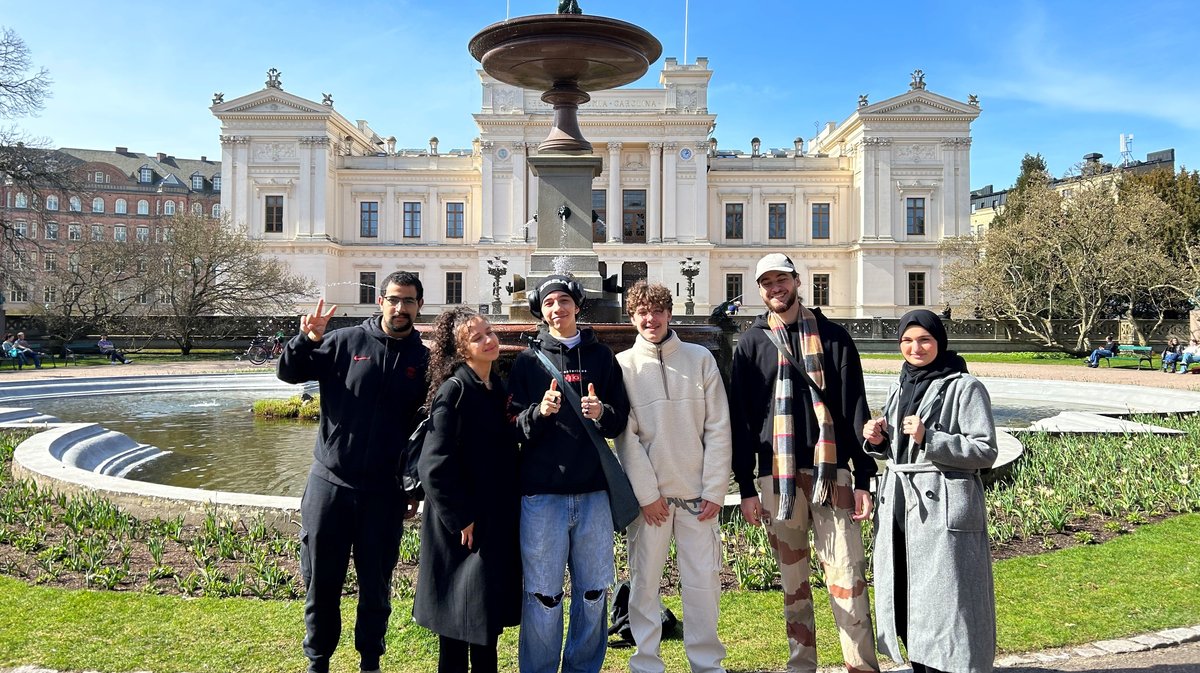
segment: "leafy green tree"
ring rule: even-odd
[[[1013,187],[1007,192],[1005,206],[997,212],[989,227],[1002,227],[1010,221],[1021,218],[1022,199],[1021,195],[1034,188],[1044,187],[1050,183],[1051,177],[1047,169],[1045,160],[1040,153],[1035,155],[1026,154],[1022,160],[1019,175]]]

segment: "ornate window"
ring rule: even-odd
[[[911,197],[906,199],[906,216],[907,234],[913,236],[918,236],[925,235],[925,198],[921,197]]]
[[[279,195],[269,195],[265,197],[264,230],[267,233],[283,233],[283,196]]]

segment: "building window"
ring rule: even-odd
[[[92,202],[92,213],[104,213],[105,208],[103,199],[99,197],[95,197]]]
[[[622,194],[623,198],[622,239],[624,243],[646,243],[646,190],[624,190]]]
[[[814,274],[812,277],[812,304],[815,306],[826,306],[830,305],[830,274]]]
[[[10,251],[10,260],[11,266],[14,271],[21,271],[25,270],[27,256],[25,252],[20,250]]]
[[[283,229],[283,196],[279,195],[269,195],[265,197],[264,230],[267,233],[282,233]]]
[[[768,206],[768,235],[770,239],[786,239],[786,203],[770,203]]]
[[[55,222],[49,222],[45,224],[44,235],[46,240],[58,240],[59,236],[59,224]]]
[[[202,203],[196,202],[191,205],[191,213],[193,216],[200,217],[203,215],[203,208]]]
[[[25,287],[15,284],[10,287],[9,298],[11,302],[28,302],[28,293]]]
[[[28,198],[26,194],[22,193],[17,193],[15,199],[15,207],[19,209],[23,209],[28,207]]]
[[[924,306],[926,303],[926,283],[925,279],[926,275],[924,272],[910,272],[908,275],[908,304],[914,306]]]
[[[607,201],[607,190],[592,190],[592,207],[594,220],[592,224],[593,230],[593,243],[601,243],[606,241],[607,232],[606,234],[607,213],[606,209]]]
[[[94,241],[103,241],[103,225],[97,224],[93,224],[90,228],[91,240]]]
[[[221,209],[220,204],[213,204],[211,211],[211,218],[215,219],[219,218],[221,214]]]
[[[461,304],[463,301],[463,272],[448,272],[446,275],[446,304]]]
[[[145,259],[146,258],[138,257],[136,266],[138,274],[143,274],[147,273],[148,269],[148,265]]]
[[[732,301],[740,298],[743,294],[743,274],[726,274],[725,287],[726,285],[725,296],[726,301]]]
[[[221,192],[221,175],[214,175],[212,178],[212,188],[214,192]]]
[[[161,230],[162,234],[162,242],[171,242],[173,239],[173,229],[170,227],[165,227]]]
[[[27,223],[23,221],[18,221],[14,223],[14,227],[16,235],[20,238],[26,238],[28,231]]]
[[[82,203],[80,198],[75,196],[71,196],[69,200],[69,208],[70,212],[82,212]]]
[[[465,204],[461,202],[448,202],[446,205],[446,234],[447,238],[463,238],[465,234]]]
[[[830,239],[830,203],[814,203],[812,206],[812,239]]]
[[[376,272],[359,272],[359,291],[360,295],[359,300],[359,304],[372,304],[376,303]]]
[[[906,213],[907,235],[919,236],[925,234],[925,198],[906,198]]]
[[[127,201],[124,199],[117,199],[114,206],[114,213],[121,215],[127,214]]]
[[[95,171],[94,174],[94,182],[97,184],[103,184],[105,181],[105,174],[101,171]]]
[[[137,297],[137,304],[149,304],[149,292],[141,292]]]
[[[373,238],[378,236],[379,210],[379,204],[375,201],[364,201],[360,203],[360,237],[366,237]]]
[[[59,197],[52,195],[46,198],[46,210],[53,211],[59,210]]]
[[[79,253],[71,253],[68,258],[68,271],[71,273],[78,273],[80,270],[80,257]]]
[[[204,183],[204,179],[202,175],[198,174],[191,175],[191,186],[192,190],[198,191],[203,190]]]
[[[52,285],[46,285],[44,288],[43,298],[45,304],[52,304],[56,303],[57,297],[56,287]]]
[[[127,238],[127,234],[125,225],[116,225],[114,228],[114,240],[117,242],[126,242]]]
[[[744,204],[740,203],[729,203],[725,205],[725,237],[728,239],[743,239],[744,210]]]
[[[147,167],[142,167],[139,171],[139,183],[151,183],[153,176],[153,172],[151,168]]]
[[[403,202],[403,236],[406,238],[419,238],[421,235],[421,203],[417,202]]]
[[[55,252],[46,252],[43,254],[44,268],[45,272],[53,272],[57,271],[57,257]]]
[[[137,215],[149,215],[149,204],[147,200],[139,200],[137,204]]]
[[[68,240],[74,241],[78,241],[82,240],[82,227],[78,224],[68,224]]]
[[[136,229],[136,241],[143,243],[149,243],[149,228],[146,226],[138,226]]]
[[[164,202],[163,215],[171,216],[175,215],[176,211],[176,203],[172,200],[168,200]]]

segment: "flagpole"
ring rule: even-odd
[[[689,0],[685,0],[685,18],[684,37],[683,60],[683,64],[687,65],[688,37],[689,4]]]

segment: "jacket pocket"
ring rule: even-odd
[[[946,521],[947,529],[952,531],[977,532],[986,530],[986,521],[981,483],[975,474],[966,472],[944,472],[943,476],[946,494],[945,501]]]

